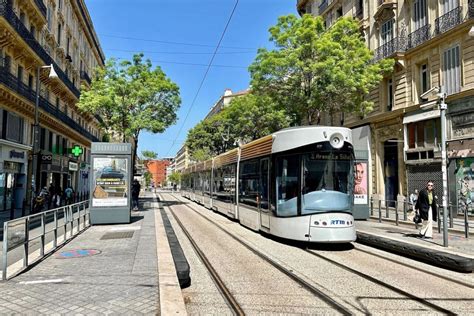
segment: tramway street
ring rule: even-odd
[[[463,274],[438,268],[416,261],[381,251],[355,243],[345,246],[329,246],[309,245],[305,243],[287,243],[249,230],[223,216],[182,198],[178,195],[161,194],[163,202],[179,199],[181,203],[176,211],[182,223],[199,237],[198,244],[207,249],[216,269],[232,274],[227,276],[228,287],[242,305],[248,307],[247,296],[238,291],[244,288],[253,297],[252,308],[246,313],[256,313],[268,310],[269,305],[276,307],[275,302],[285,302],[286,306],[292,306],[296,310],[310,309],[309,313],[336,313],[337,311],[315,297],[301,289],[296,292],[287,284],[286,277],[270,266],[263,266],[245,251],[241,253],[240,246],[235,246],[232,240],[219,232],[221,227],[247,244],[285,267],[293,273],[324,293],[343,307],[339,312],[348,311],[355,314],[406,314],[417,312],[432,314],[470,314],[472,310],[474,279],[472,274]],[[183,291],[189,314],[210,313],[217,310],[208,303],[215,299],[216,289],[210,290],[211,281],[201,282],[209,277],[201,267],[186,239],[173,219],[172,223],[191,266],[192,285]],[[266,295],[256,295],[261,288],[266,289]],[[271,271],[270,278],[265,274]],[[204,220],[203,216],[214,223]],[[256,285],[252,280],[259,280]]]
[[[211,264],[240,307],[246,314],[269,313],[298,313],[309,314],[316,310],[326,313],[334,311],[333,307],[321,298],[309,292],[290,278],[260,258],[210,223],[205,219],[189,209],[185,205],[174,202],[175,198],[169,194],[162,194],[165,207],[169,202],[172,211],[183,224]],[[179,238],[192,265],[190,271],[196,270],[196,276],[192,275],[192,286],[183,292],[188,305],[188,313],[193,314],[200,314],[226,313],[230,312],[223,301],[215,297],[220,294],[212,284],[189,245],[189,241],[180,232]],[[175,225],[177,221],[172,221],[176,231],[180,231]]]

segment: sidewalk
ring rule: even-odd
[[[448,247],[443,247],[443,233],[438,233],[436,229],[433,230],[433,239],[423,239],[418,237],[418,231],[413,224],[396,226],[394,222],[385,222],[379,223],[378,220],[372,218],[365,221],[356,221],[357,237],[357,242],[363,243],[374,247],[383,249],[445,268],[462,272],[472,272],[474,268],[474,237],[466,238],[460,234],[448,233]]]
[[[0,314],[9,313],[32,314],[95,314],[102,313],[125,314],[160,314],[169,302],[160,302],[161,291],[161,283],[166,283],[167,289],[180,286],[168,276],[176,273],[173,266],[168,268],[168,274],[160,274],[158,255],[164,259],[169,249],[166,236],[160,233],[164,231],[159,210],[150,193],[146,193],[145,197],[140,199],[140,211],[132,213],[131,224],[97,225],[92,226],[61,248],[26,272],[6,282],[0,283],[1,296],[0,301]]]

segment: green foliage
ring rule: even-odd
[[[181,174],[177,172],[173,171],[175,172],[172,172],[168,178],[170,182],[172,182],[174,184],[179,184],[181,180]]]
[[[319,112],[328,112],[332,117],[335,113],[340,112],[364,114],[372,110],[373,103],[366,101],[366,97],[371,89],[375,88],[381,81],[384,74],[393,70],[394,60],[383,60],[374,64],[372,53],[367,47],[360,34],[358,21],[348,18],[340,18],[330,28],[325,29],[322,18],[305,15],[300,19],[292,15],[279,17],[278,24],[270,28],[270,39],[276,46],[275,50],[260,49],[254,62],[249,68],[252,79],[251,83],[255,92],[261,94],[269,96],[281,109],[285,109],[292,118],[294,124],[311,123],[315,121]]]
[[[276,108],[270,97],[249,94],[241,97],[234,98],[229,105],[229,106],[210,118],[202,121],[189,131],[186,143],[190,152],[192,159],[196,161],[203,161],[238,146],[238,142],[242,143],[246,143],[270,134],[276,131],[289,126],[290,118],[286,115],[284,110]]]
[[[118,133],[124,142],[132,138],[135,144],[134,158],[136,154],[139,134],[143,129],[153,133],[163,133],[167,127],[176,122],[177,117],[176,113],[179,108],[181,101],[178,86],[167,77],[160,67],[153,68],[150,60],[143,61],[143,54],[136,54],[131,61],[123,61],[119,63],[114,59],[108,60],[105,67],[96,69],[95,75],[89,90],[83,89],[78,105],[80,110],[97,114],[104,120],[103,126],[108,134]]]
[[[156,159],[158,156],[158,154],[156,152],[148,150],[143,150],[141,153],[143,159],[148,160]]]
[[[152,175],[148,170],[146,171],[145,171],[144,175],[146,187],[149,187],[151,182],[152,176]]]

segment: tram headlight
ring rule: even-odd
[[[344,144],[344,140],[343,135],[340,134],[340,133],[336,133],[332,135],[331,135],[330,139],[330,143],[332,147],[338,149],[342,148]]]

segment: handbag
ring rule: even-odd
[[[416,212],[415,217],[414,215],[413,221],[415,224],[419,224],[422,223],[422,219],[419,213],[420,212]]]

